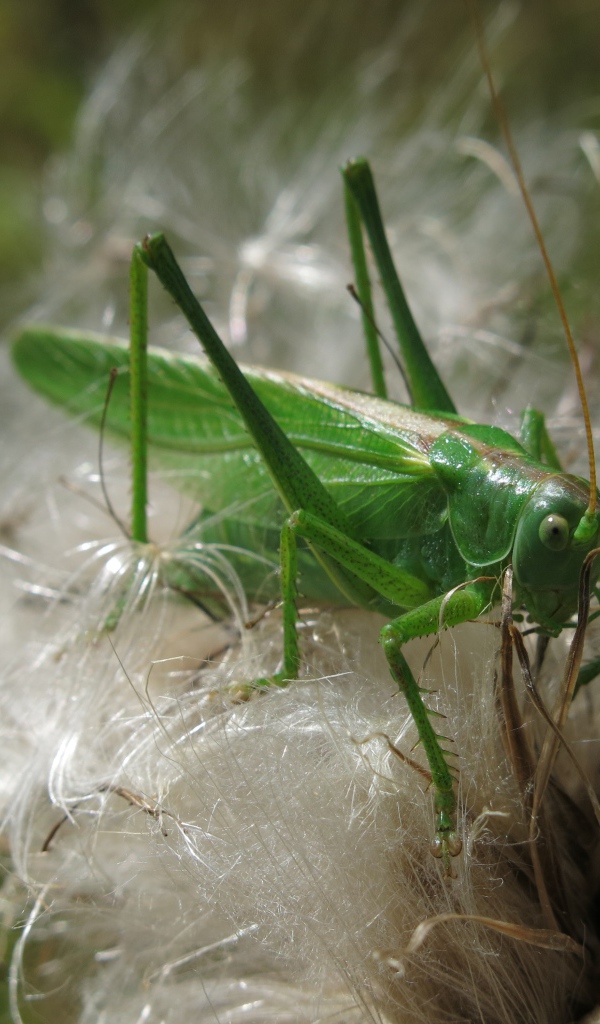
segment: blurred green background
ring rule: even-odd
[[[43,249],[43,234],[40,211],[40,196],[44,167],[49,156],[68,147],[77,110],[96,73],[118,40],[137,23],[165,4],[163,0],[71,0],[0,0],[0,208],[0,325],[5,325],[27,300],[29,289],[22,283],[25,272],[39,265]]]
[[[40,211],[40,198],[45,164],[52,153],[68,148],[78,106],[114,45],[140,23],[168,7],[163,0],[0,0],[0,253],[0,326],[4,326],[36,294],[28,271],[40,265],[43,249],[43,228]],[[510,32],[511,64],[517,67],[521,102],[549,109],[587,93],[600,112],[598,57],[600,50],[600,15],[597,0],[528,0],[521,8],[518,32]],[[459,1],[431,4],[431,39],[416,46],[412,59],[421,65],[422,80],[438,81],[444,70],[444,59],[452,49],[447,40],[467,21],[466,5]],[[228,0],[224,3],[198,4],[196,0],[187,0],[185,6],[195,5],[208,33],[219,36],[222,44],[234,15],[251,22],[256,14],[264,16],[268,0]],[[485,1],[480,5],[486,17],[502,4]],[[403,0],[390,4],[383,0],[383,8],[403,9]],[[175,16],[178,5],[171,3],[168,10]],[[526,69],[534,65],[534,75]]]

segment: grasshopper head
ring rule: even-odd
[[[589,484],[577,477],[558,474],[545,479],[536,487],[521,513],[517,527],[513,551],[513,565],[515,578],[526,607],[536,622],[555,633],[577,611],[579,580],[583,561],[589,551],[600,544],[600,512],[586,518],[586,512],[589,502]],[[600,575],[600,558],[592,566],[592,585]]]

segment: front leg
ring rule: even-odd
[[[484,588],[477,584],[472,584],[448,596],[441,596],[414,610],[407,612],[382,628],[380,638],[393,677],[406,700],[429,764],[434,792],[434,805],[436,813],[436,837],[431,849],[433,855],[443,860],[446,875],[451,877],[450,858],[460,854],[462,843],[455,830],[455,818],[456,802],[454,792],[454,780],[446,758],[451,754],[440,745],[440,738],[433,728],[430,717],[434,713],[427,709],[422,698],[422,693],[402,652],[403,645],[413,638],[434,633],[442,626],[447,627],[476,617],[484,610],[489,598]]]

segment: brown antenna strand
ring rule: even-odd
[[[525,181],[521,164],[504,105],[496,89],[491,70],[480,12],[476,0],[468,0],[475,32],[481,63],[486,76],[495,113],[497,117],[524,203],[526,207],[547,273],[555,301],[563,327],[575,373],[583,412],[587,442],[589,465],[590,496],[586,517],[591,517],[596,513],[597,491],[594,444],[589,409],[579,359],[554,270]]]

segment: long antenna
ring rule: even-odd
[[[597,530],[595,519],[597,496],[596,469],[593,437],[588,404],[579,359],[553,267],[543,237],[530,195],[527,188],[519,157],[504,105],[495,87],[485,40],[485,36],[480,11],[476,0],[468,0],[475,32],[481,63],[486,76],[495,113],[500,126],[522,197],[526,207],[548,276],[555,301],[563,327],[575,373],[583,412],[588,450],[590,493],[588,507],[574,535],[574,540],[583,542],[589,539]]]

